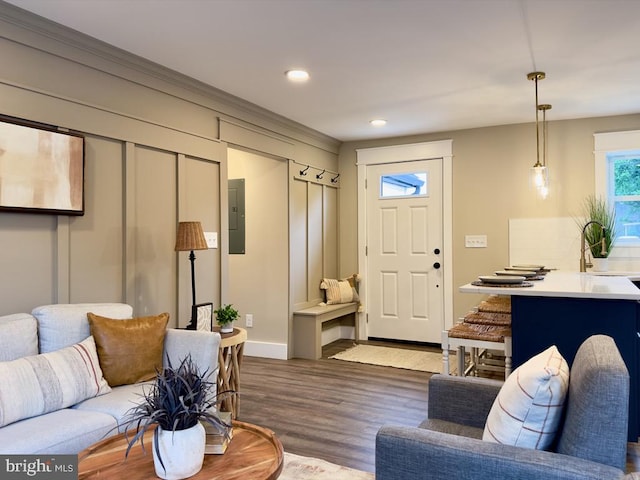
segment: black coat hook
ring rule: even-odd
[[[337,174],[335,177],[331,178],[331,183],[337,183],[338,181],[339,176],[340,178],[340,174]]]
[[[302,176],[306,176],[307,174],[307,170],[309,170],[310,166],[306,166],[306,168],[302,170],[300,170],[300,175]]]
[[[322,169],[324,170],[320,173],[316,175],[316,177],[319,181],[320,180],[322,179],[324,174],[326,170],[327,169]]]

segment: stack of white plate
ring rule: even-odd
[[[548,271],[545,266],[539,265],[514,265],[507,268],[506,266],[504,270],[512,271],[518,274],[523,271],[532,271],[539,275],[545,275]]]
[[[478,279],[483,283],[495,285],[498,284],[502,285],[511,284],[521,284],[525,281],[526,277],[518,275],[491,275],[487,276],[479,276]]]
[[[527,280],[541,280],[548,271],[541,265],[531,265],[516,265],[504,268],[503,270],[495,271],[494,275],[480,276],[477,278],[481,283],[489,285],[516,285],[521,284]],[[527,283],[527,287],[533,284]]]
[[[527,279],[536,277],[540,274],[534,271],[520,270],[502,270],[494,272],[495,275],[500,277],[511,276],[519,276],[524,277]]]

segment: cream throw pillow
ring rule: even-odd
[[[0,427],[14,422],[71,406],[83,400],[110,392],[111,389],[103,377],[99,362],[93,337],[89,337],[78,344],[53,352],[25,357],[16,360],[0,363]]]
[[[508,377],[501,389],[489,413],[483,434],[483,440],[490,442],[543,450],[549,447],[554,440],[562,414],[569,383],[569,366],[554,345],[543,352],[535,356],[519,367]]]
[[[333,279],[322,279],[320,286],[321,289],[325,290],[326,301],[326,305],[359,302],[359,296],[356,290],[354,281],[351,281],[351,276],[350,278],[341,280]]]

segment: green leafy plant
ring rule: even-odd
[[[144,450],[144,433],[155,424],[166,431],[176,431],[191,428],[199,422],[205,422],[211,424],[217,431],[228,435],[231,426],[219,418],[214,409],[218,396],[235,394],[231,391],[216,393],[217,380],[209,381],[210,371],[201,372],[189,354],[175,369],[168,358],[167,366],[157,373],[155,382],[150,388],[143,391],[142,395],[143,401],[129,410],[125,418],[127,422],[125,430],[128,446],[124,456],[127,457],[131,449],[136,442],[140,441]],[[155,428],[154,435],[157,456],[162,464],[157,444],[159,429]],[[135,429],[135,434],[129,439],[129,431]]]
[[[233,308],[231,304],[221,306],[221,307],[213,312],[216,316],[216,323],[220,326],[224,326],[229,324],[233,322],[238,319],[239,314],[237,310]]]
[[[602,225],[605,229],[604,234],[600,225],[592,224],[586,227],[585,231],[585,240],[594,258],[607,258],[609,255],[616,237],[616,225],[615,211],[607,205],[607,201],[594,195],[590,195],[584,200],[583,209],[584,222],[578,224],[582,232],[588,222],[595,221]],[[601,243],[604,237],[605,252],[603,255]]]

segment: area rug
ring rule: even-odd
[[[285,452],[283,470],[278,480],[374,480],[375,476],[371,473],[353,469],[331,463],[321,459],[301,456]]]
[[[339,360],[383,366],[436,373],[441,373],[443,370],[442,353],[428,352],[424,351],[369,345],[357,345],[353,347],[330,357],[330,358]],[[456,355],[451,353],[449,362],[451,373],[455,373],[456,369]]]

